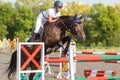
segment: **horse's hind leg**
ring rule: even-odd
[[[33,80],[33,79],[35,75],[35,73],[30,73],[29,78],[29,80]],[[29,65],[31,66],[31,70],[36,70],[36,66],[35,68],[34,64]]]
[[[29,78],[29,80],[33,80],[33,79],[35,75],[35,73],[30,73]]]
[[[36,66],[31,62],[30,64],[31,70],[38,70]],[[29,80],[34,80],[35,74],[37,73],[30,73],[29,78]],[[36,58],[36,55],[34,58],[36,62],[40,65],[40,58]],[[37,55],[37,57],[38,57],[38,56]],[[40,57],[40,56],[39,55],[39,57]],[[36,80],[36,79],[35,78],[35,80]]]

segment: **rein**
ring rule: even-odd
[[[62,21],[64,20],[60,20],[60,21],[64,27],[68,30],[70,28]],[[71,28],[73,24],[71,24],[70,26]]]

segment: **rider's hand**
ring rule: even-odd
[[[60,18],[56,18],[56,21],[60,20]]]

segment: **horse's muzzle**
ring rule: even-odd
[[[86,40],[86,36],[84,35],[80,36],[78,36],[79,40],[85,41]]]

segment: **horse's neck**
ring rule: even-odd
[[[67,28],[67,29],[71,26],[72,22],[72,20],[68,19],[61,19],[61,24],[65,27],[63,28]]]

